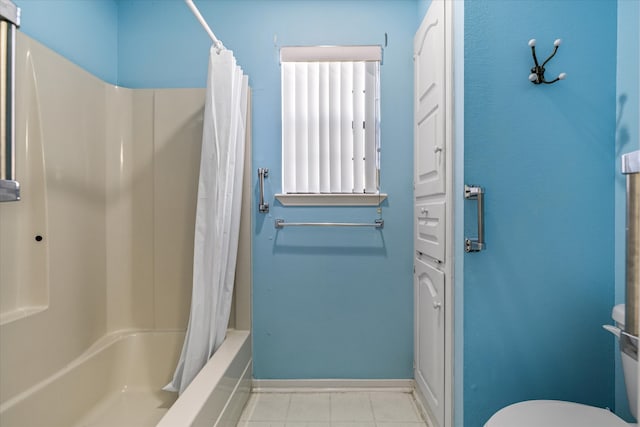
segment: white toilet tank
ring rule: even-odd
[[[631,412],[634,417],[638,419],[637,413],[638,407],[638,368],[637,353],[635,358],[630,355],[630,351],[624,351],[624,338],[621,336],[620,344],[621,356],[624,375],[624,379]],[[615,306],[612,313],[612,317],[615,322],[617,327],[624,332],[625,312],[625,304],[620,304]],[[637,350],[637,340],[636,342],[636,352]]]

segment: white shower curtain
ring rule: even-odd
[[[182,393],[224,340],[229,321],[238,247],[247,106],[248,79],[237,65],[232,51],[224,49],[218,53],[213,46],[210,52],[204,120],[194,244],[193,285],[190,318],[180,358],[172,380],[163,390]]]

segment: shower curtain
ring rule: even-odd
[[[229,321],[238,247],[247,106],[248,79],[237,65],[232,51],[224,49],[218,52],[213,46],[210,51],[204,119],[194,245],[193,285],[190,318],[181,355],[172,380],[163,390],[182,393],[224,340]]]

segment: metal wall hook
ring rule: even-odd
[[[555,56],[561,43],[561,39],[556,39],[554,42],[554,49],[552,54],[540,65],[539,65],[535,51],[536,41],[535,39],[531,39],[528,44],[531,49],[534,62],[535,66],[531,68],[531,74],[529,75],[529,79],[532,83],[537,84],[551,84],[566,78],[566,73],[560,73],[558,77],[550,81],[546,81],[544,76],[545,70],[544,66]]]

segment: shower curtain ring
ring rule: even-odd
[[[216,53],[219,55],[224,48],[224,47],[221,41],[217,40],[214,44],[215,50],[216,48]]]

